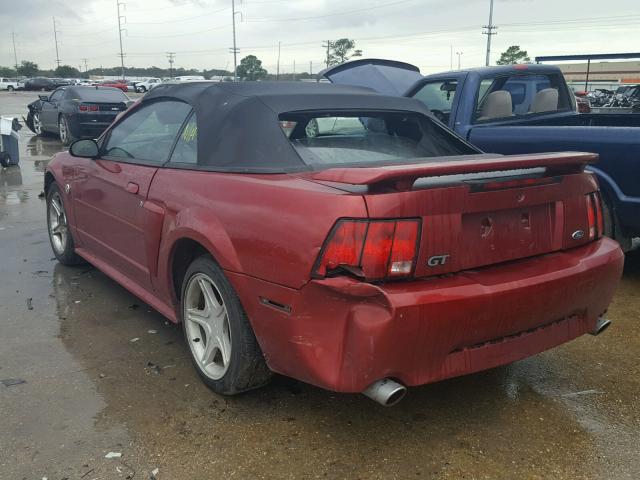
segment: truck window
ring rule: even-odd
[[[447,79],[427,83],[423,85],[421,89],[416,92],[413,97],[421,101],[430,109],[434,116],[444,123],[448,123],[458,85],[457,79]]]
[[[560,75],[552,74],[528,74],[482,79],[478,93],[475,122],[489,121],[502,118],[571,110],[571,102]]]

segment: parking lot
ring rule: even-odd
[[[20,133],[21,165],[0,170],[0,340],[0,418],[0,479],[146,479],[158,468],[158,479],[248,478],[621,479],[640,479],[640,333],[640,250],[628,254],[623,280],[607,315],[614,325],[599,337],[585,336],[563,346],[512,365],[409,390],[406,400],[387,410],[361,395],[336,394],[278,376],[266,387],[231,399],[215,395],[201,383],[192,366],[180,330],[103,274],[88,266],[70,269],[55,262],[47,236],[44,201],[41,197],[44,170],[51,156],[64,148],[56,138],[33,136],[25,126]],[[0,93],[0,114],[26,115],[26,105],[37,98],[37,93]],[[111,452],[122,454],[119,458],[104,458]]]

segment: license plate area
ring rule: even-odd
[[[555,209],[551,203],[514,209],[463,214],[461,227],[463,242],[463,247],[460,253],[462,265],[469,268],[502,262],[546,253],[553,250],[553,234]]]

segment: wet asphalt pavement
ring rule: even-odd
[[[444,479],[640,479],[640,250],[628,255],[623,280],[609,312],[613,325],[600,337],[585,336],[567,345],[512,365],[411,390],[405,401],[388,410],[359,395],[339,395],[280,377],[265,388],[233,398],[218,397],[201,384],[189,361],[180,330],[104,275],[88,266],[70,269],[54,262],[47,236],[44,199],[40,199],[44,169],[51,155],[63,149],[56,139],[34,137],[25,127],[21,132],[21,165],[0,171],[0,382],[0,479],[148,479],[156,467],[158,479],[279,478]],[[36,94],[0,92],[0,114],[26,113],[25,106]],[[104,458],[110,452],[122,453],[121,458]]]

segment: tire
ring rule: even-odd
[[[10,85],[7,88],[7,89],[9,92],[13,92],[14,91],[14,87]]]
[[[58,129],[59,137],[64,146],[68,146],[76,140],[71,131],[69,127],[68,121],[64,115],[60,115],[58,122]]]
[[[0,165],[5,168],[9,167],[11,164],[11,159],[10,155],[6,152],[0,152]]]
[[[32,116],[33,131],[36,135],[43,136],[44,132],[42,128],[42,123],[40,118],[40,114],[39,112],[35,112]]]
[[[52,183],[48,190],[46,199],[47,217],[47,228],[52,249],[57,260],[63,265],[72,266],[85,263],[83,259],[75,253],[75,244],[68,226],[61,191],[56,183]]]
[[[181,314],[184,336],[195,368],[202,381],[216,393],[224,395],[233,395],[263,386],[270,380],[272,373],[267,366],[247,316],[235,291],[216,262],[207,254],[195,259],[186,271],[181,290]]]
[[[138,93],[146,93],[147,90],[145,86],[141,86],[137,88]]]
[[[622,250],[626,253],[632,248],[632,238],[625,236],[621,229],[615,213],[615,209],[607,196],[602,192],[601,192],[604,229],[604,235],[615,240],[619,243]]]

